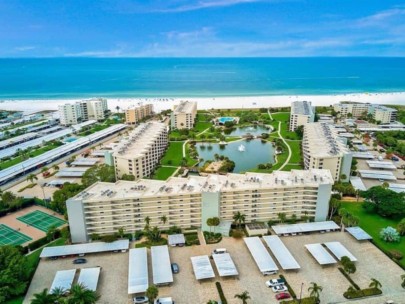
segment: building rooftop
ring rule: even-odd
[[[166,125],[162,123],[158,122],[150,122],[141,124],[136,128],[125,138],[121,140],[119,144],[114,147],[113,155],[116,157],[129,158],[134,159],[148,151],[151,146],[155,143],[155,139],[160,136],[162,130],[166,130]]]
[[[192,111],[196,104],[195,102],[183,101],[181,101],[179,105],[175,108],[173,112],[176,113],[188,113],[192,112]]]
[[[332,157],[345,154],[350,152],[347,146],[339,139],[339,135],[337,131],[334,127],[329,124],[325,123],[309,123],[304,126],[305,130],[304,135],[304,139],[303,144],[312,156],[321,157]]]
[[[312,169],[308,170],[293,170],[289,172],[281,171],[274,172],[270,174],[256,173],[235,174],[231,173],[223,175],[212,174],[204,177],[200,176],[189,176],[188,178],[172,177],[165,181],[158,180],[142,179],[135,181],[125,181],[121,180],[115,183],[97,182],[73,198],[74,199],[83,199],[87,201],[94,201],[109,200],[113,197],[117,199],[138,198],[145,197],[178,195],[185,194],[198,194],[202,192],[235,191],[263,188],[278,188],[311,186],[316,187],[320,184],[333,184],[333,179],[329,170],[321,169]]]
[[[313,109],[311,105],[311,102],[305,101],[293,101],[291,105],[291,114],[309,115],[312,116],[313,114]]]

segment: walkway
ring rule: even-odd
[[[186,156],[186,146],[189,141],[190,140],[186,140],[183,145],[182,148],[182,153],[184,159]]]
[[[200,245],[206,245],[206,243],[203,233],[201,229],[198,229],[197,233],[199,241],[200,241]]]

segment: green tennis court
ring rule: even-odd
[[[32,240],[33,239],[29,237],[24,234],[20,233],[20,232],[9,227],[3,224],[0,224],[0,246],[7,245],[20,245],[28,241]]]
[[[65,221],[53,216],[39,210],[36,210],[23,216],[16,218],[20,221],[36,228],[45,232],[46,232],[50,229],[49,228],[53,226],[58,227],[66,223],[65,222]]]

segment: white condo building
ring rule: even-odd
[[[374,120],[384,124],[395,122],[397,118],[397,110],[392,108],[387,107],[382,105],[378,105],[366,103],[350,103],[342,102],[344,103],[334,104],[333,107],[335,112],[340,112],[341,118],[346,118],[349,116],[356,118],[358,118],[365,115],[370,114],[372,115]]]
[[[308,123],[314,122],[315,117],[315,113],[314,109],[311,104],[311,102],[305,101],[294,101],[296,102],[292,102],[291,107],[290,119],[289,130],[293,131],[300,126],[306,125]]]
[[[89,120],[95,120],[99,121],[106,118],[106,112],[108,109],[107,99],[99,98],[95,99],[84,100],[73,104],[69,104],[59,105],[58,109],[60,120],[60,124],[67,126],[77,124]]]
[[[192,129],[194,125],[195,120],[197,113],[197,103],[195,102],[183,101],[178,105],[177,105],[171,114],[171,128],[174,129]]]
[[[168,136],[167,127],[165,124],[158,122],[149,122],[141,124],[136,128],[114,148],[112,155],[112,161],[115,168],[116,176],[119,180],[124,174],[128,175],[132,175],[137,179],[149,176],[153,173],[155,169],[166,149],[168,144]]]
[[[126,110],[125,111],[125,115],[126,123],[129,124],[136,124],[140,122],[143,118],[150,116],[153,114],[153,105],[151,104],[148,104],[139,106],[135,107],[132,107]]]
[[[219,217],[222,222],[232,222],[234,214],[238,211],[246,215],[246,222],[276,220],[279,213],[285,213],[289,218],[294,214],[299,218],[305,215],[312,217],[317,221],[323,221],[327,217],[332,186],[334,181],[329,170],[309,169],[311,170],[293,170],[289,172],[278,171],[271,174],[254,173],[199,176],[191,176],[187,178],[172,177],[165,181],[158,180],[142,179],[133,182],[121,181],[114,183],[97,182],[74,197],[67,200],[67,208],[72,239],[73,243],[89,241],[91,234],[96,233],[100,235],[115,233],[122,227],[128,232],[132,233],[144,228],[146,216],[150,218],[150,226],[156,226],[166,229],[174,225],[184,228],[193,227],[201,227],[204,231],[209,229],[206,223],[207,219],[213,217]],[[167,221],[164,225],[160,219],[163,215],[167,217]]]
[[[333,126],[327,123],[312,123],[305,125],[302,145],[304,162],[305,169],[329,169],[334,180],[338,181],[343,174],[347,177],[343,181],[349,181],[352,158],[352,154],[346,144],[345,139],[340,138]]]

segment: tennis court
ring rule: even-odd
[[[20,245],[33,239],[3,224],[0,224],[0,246],[7,245]]]
[[[66,223],[65,222],[65,221],[41,211],[37,210],[34,211],[23,216],[16,218],[20,221],[36,228],[45,232],[46,232],[50,229],[49,228],[53,226],[58,227]]]

